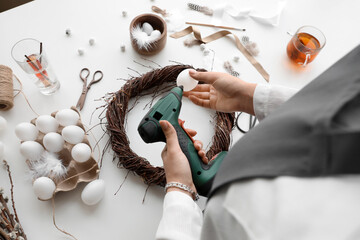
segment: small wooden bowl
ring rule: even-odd
[[[148,13],[144,14],[142,14],[134,18],[130,24],[130,37],[132,46],[139,54],[144,55],[153,55],[159,52],[165,47],[167,36],[167,29],[166,22],[160,17],[154,14]],[[140,25],[141,27],[144,22],[148,22],[154,29],[155,30],[159,30],[161,33],[160,37],[156,41],[152,42],[149,48],[148,49],[140,48],[137,45],[135,40],[132,36],[132,30],[135,26]]]

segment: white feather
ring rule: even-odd
[[[146,32],[145,33],[139,24],[132,28],[131,33],[133,38],[139,49],[142,49],[149,50],[149,49],[154,41],[155,42],[158,38],[152,38],[149,36],[148,36]]]
[[[59,180],[65,177],[67,172],[66,168],[62,163],[57,154],[46,151],[44,151],[44,152],[41,156],[40,160],[36,161],[32,161],[31,164],[30,172],[32,179],[35,179],[43,176],[52,178],[55,180]]]

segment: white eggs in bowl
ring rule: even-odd
[[[72,125],[65,127],[62,131],[62,135],[65,141],[72,144],[76,144],[82,142],[84,138],[85,134],[84,130],[83,129],[79,127],[74,125]]]
[[[101,179],[97,179],[87,184],[85,188],[83,190],[81,196],[82,201],[87,205],[94,205],[101,201],[105,193],[105,181]]]
[[[35,161],[39,160],[44,151],[44,149],[42,145],[37,142],[33,141],[24,141],[20,146],[20,153],[27,159],[31,161]]]
[[[43,144],[46,149],[50,152],[55,152],[53,153],[59,152],[63,149],[65,141],[64,141],[63,137],[59,134],[54,132],[50,132],[45,135],[43,139]]]
[[[39,130],[40,131],[45,134],[51,132],[56,132],[58,128],[59,124],[57,120],[53,117],[49,115],[42,115],[38,117],[35,122],[36,126]]]
[[[36,126],[28,122],[22,122],[15,127],[15,133],[18,138],[22,141],[32,141],[36,140],[37,136],[38,136],[39,132],[38,128],[34,127]]]
[[[76,161],[81,163],[89,160],[91,156],[91,149],[88,144],[82,143],[78,143],[72,148],[71,153],[72,158]]]
[[[48,200],[52,198],[54,193],[56,189],[56,186],[53,180],[47,177],[38,177],[33,183],[33,190],[38,199],[43,200]]]
[[[56,113],[55,118],[59,123],[62,126],[76,125],[80,117],[78,113],[75,111],[71,109],[62,109]]]

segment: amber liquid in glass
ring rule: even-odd
[[[307,33],[299,33],[288,43],[287,50],[287,54],[290,59],[294,62],[298,64],[304,64],[305,62],[308,63],[312,62],[319,52],[320,48],[320,44],[318,40],[313,36]],[[306,62],[306,60],[308,54],[308,58]]]

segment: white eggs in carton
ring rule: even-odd
[[[63,148],[65,143],[63,137],[59,134],[54,132],[50,132],[45,135],[43,139],[43,144],[48,151],[56,153],[61,151]]]
[[[55,191],[56,187],[56,186],[53,180],[47,177],[38,177],[33,183],[33,189],[35,194],[38,198],[40,200],[47,200],[51,199]]]
[[[15,127],[15,133],[18,138],[22,141],[35,141],[39,133],[39,131],[34,124],[32,124],[28,122],[24,122],[19,124]]]
[[[62,109],[56,113],[55,118],[59,123],[62,126],[76,125],[80,117],[78,113],[71,109]]]
[[[71,125],[64,128],[63,127],[62,133],[61,133],[65,141],[72,144],[76,144],[82,142],[83,139],[85,135],[85,133],[83,129],[79,127],[74,125]]]
[[[49,115],[41,115],[36,119],[35,124],[36,126],[39,130],[40,131],[45,134],[51,132],[56,132],[58,128],[59,124],[57,120],[53,117]]]
[[[24,141],[20,146],[20,153],[26,158],[31,161],[38,161],[41,157],[44,151],[44,147],[39,143],[35,141]]]
[[[81,162],[85,162],[90,159],[91,153],[91,149],[89,146],[89,145],[82,143],[77,143],[72,149],[71,154],[73,159],[78,162],[83,163]]]
[[[50,115],[43,115],[34,119],[29,123],[22,123],[17,126],[15,130],[17,137],[21,140],[20,151],[22,155],[26,158],[26,162],[32,175],[34,190],[37,197],[42,200],[50,200],[55,193],[63,191],[70,191],[76,188],[79,182],[90,182],[97,178],[99,173],[99,167],[97,162],[92,155],[90,144],[85,134],[85,128],[81,121],[79,112],[74,106],[70,109],[65,109],[55,112]],[[61,168],[56,175],[53,165]],[[52,169],[53,174],[49,174],[48,168]],[[59,160],[61,164],[57,164]]]

